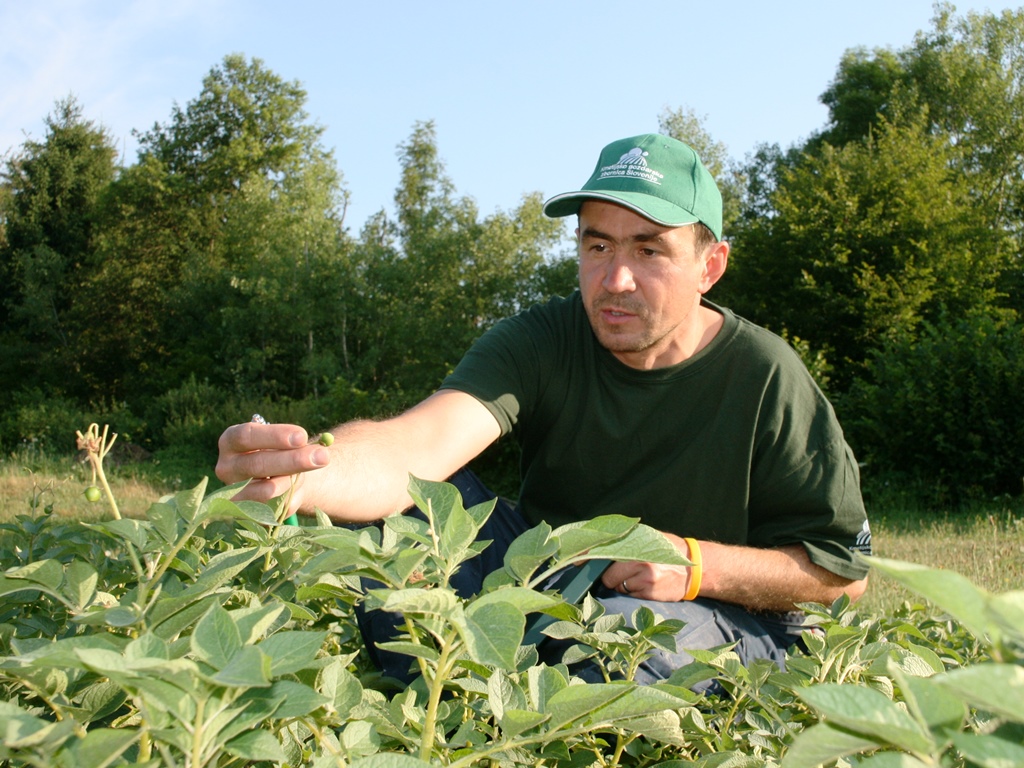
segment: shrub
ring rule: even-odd
[[[973,316],[957,321],[946,320],[935,325],[925,325],[918,339],[905,336],[887,343],[871,358],[867,378],[856,383],[840,404],[850,439],[860,458],[868,463],[869,471],[877,475],[895,471],[919,478],[956,500],[974,494],[1020,494],[1024,475],[1024,410],[1021,406],[1021,395],[1024,391],[1024,327],[1018,322],[1001,322],[987,316]]]
[[[143,422],[134,416],[124,403],[102,404],[85,407],[70,398],[49,394],[37,388],[13,392],[0,417],[0,443],[7,452],[20,448],[30,448],[49,455],[70,455],[76,452],[75,439],[68,431],[67,424],[99,422],[111,425],[112,430],[122,435],[123,441],[135,441],[144,430]]]

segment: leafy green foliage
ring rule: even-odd
[[[860,374],[871,349],[900,333],[913,333],[922,321],[936,319],[945,311],[960,313],[992,305],[1004,260],[993,232],[979,224],[969,192],[950,171],[950,158],[945,143],[929,136],[918,121],[905,127],[885,123],[866,143],[849,144],[839,150],[826,146],[819,156],[805,156],[793,169],[785,170],[772,197],[775,215],[752,223],[738,238],[737,250],[751,248],[730,290],[752,319],[806,340],[814,350],[822,350],[833,367],[833,378],[842,392]]]
[[[61,364],[71,356],[74,336],[71,326],[73,306],[79,298],[84,263],[88,260],[95,238],[100,199],[114,179],[116,151],[109,133],[84,118],[82,107],[73,97],[57,102],[54,112],[45,119],[46,135],[42,141],[30,140],[7,160],[1,177],[8,194],[0,196],[0,219],[4,232],[0,242],[0,382],[6,384],[27,378],[41,386],[66,379],[66,368]],[[73,395],[81,393],[74,380],[62,382]]]
[[[790,653],[786,672],[765,661],[742,667],[729,647],[694,651],[695,661],[661,684],[641,688],[628,681],[632,668],[654,647],[673,647],[674,624],[641,609],[628,627],[622,616],[608,616],[592,598],[570,606],[557,593],[539,590],[554,568],[599,557],[679,559],[674,547],[637,522],[614,516],[556,529],[541,525],[520,537],[480,594],[465,600],[450,590],[449,577],[479,550],[475,538],[493,505],[465,508],[452,485],[411,480],[410,491],[427,518],[391,517],[380,527],[336,528],[322,517],[297,528],[280,524],[285,510],[230,499],[235,487],[204,495],[205,484],[160,500],[141,518],[82,524],[47,514],[24,515],[0,529],[0,685],[1,760],[24,766],[430,765],[468,766],[489,759],[507,765],[586,765],[809,766],[858,754],[881,765],[898,756],[906,766],[967,757],[987,766],[1019,755],[1024,648],[1024,605],[1020,593],[990,594],[952,573],[878,559],[872,565],[933,601],[944,614],[932,617],[917,606],[882,620],[860,617],[844,599],[831,607],[807,606],[822,630],[805,634],[806,651]],[[368,666],[351,610],[360,601],[402,614],[405,632],[386,647],[407,657],[420,674],[410,686],[397,689]],[[544,633],[572,641],[562,665],[539,665],[535,646],[523,643],[527,621],[543,613],[555,618]],[[583,658],[595,660],[608,676],[604,684],[579,685],[565,665]],[[720,681],[726,695],[698,697],[688,687],[709,677]]]
[[[534,588],[552,569],[593,557],[649,549],[654,533],[630,520],[603,520],[530,537],[544,554],[531,559],[529,546],[519,547],[517,571],[497,576],[492,588],[468,602],[456,596],[447,583],[458,564],[477,552],[476,536],[491,507],[464,509],[453,486],[412,481],[411,491],[428,514],[429,523],[394,517],[383,528],[339,529],[324,521],[297,529],[279,524],[282,513],[260,504],[228,502],[233,487],[203,497],[205,484],[155,503],[144,517],[87,525],[24,517],[4,528],[3,624],[1,674],[11,704],[0,715],[6,731],[3,758],[28,763],[99,765],[111,757],[101,749],[85,764],[94,743],[112,744],[130,761],[219,766],[235,758],[296,762],[298,755],[329,757],[417,747],[421,758],[453,755],[497,737],[488,750],[496,755],[564,739],[579,741],[586,730],[638,719],[678,702],[676,697],[627,686],[590,687],[584,701],[564,693],[570,682],[563,668],[531,682],[525,673],[530,651],[521,647],[527,614],[568,608],[555,596]],[[423,681],[389,703],[360,682],[359,646],[348,606],[362,599],[406,615],[408,636],[389,645],[421,666]],[[359,576],[382,584],[363,595]],[[461,722],[459,738],[451,745],[443,736]],[[668,545],[661,549],[667,562],[680,560]],[[457,705],[440,694],[462,689]]]
[[[875,473],[895,472],[930,480],[954,500],[985,493],[1019,494],[1024,472],[1024,413],[1020,406],[1020,394],[1024,389],[1024,329],[1019,322],[1002,322],[983,315],[949,319],[926,325],[918,336],[904,335],[889,342],[872,357],[866,377],[856,382],[843,404],[851,439]]]
[[[742,667],[729,647],[693,651],[694,661],[664,683],[643,688],[627,682],[640,659],[655,647],[672,647],[676,627],[644,609],[633,616],[634,629],[589,598],[570,606],[557,593],[537,591],[554,568],[595,557],[678,559],[678,553],[653,531],[626,518],[602,518],[556,529],[541,525],[519,538],[478,596],[463,600],[448,587],[453,572],[477,551],[476,536],[492,505],[464,509],[454,486],[412,479],[410,490],[428,518],[389,517],[381,527],[338,528],[323,518],[297,528],[279,523],[285,512],[259,504],[229,502],[234,487],[204,496],[204,484],[160,501],[142,518],[84,524],[45,515],[24,515],[0,528],[0,663],[2,758],[12,765],[470,765],[489,758],[510,765],[550,764],[808,766],[861,754],[861,764],[930,765],[963,757],[987,766],[1020,759],[1024,605],[1020,593],[989,594],[954,573],[874,558],[873,567],[934,602],[942,612],[934,617],[915,605],[883,618],[861,617],[843,599],[831,607],[807,605],[821,631],[805,634],[806,650],[791,652],[784,673],[768,662]],[[389,688],[370,668],[354,626],[352,606],[360,600],[402,614],[405,633],[386,646],[409,657],[422,675],[406,689]],[[608,678],[604,684],[578,685],[564,665],[540,666],[535,646],[522,644],[526,622],[542,612],[556,617],[544,633],[573,641],[563,662],[594,658]],[[726,695],[697,697],[688,686],[714,677]],[[361,577],[379,586],[364,592]]]

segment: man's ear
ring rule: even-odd
[[[699,289],[702,294],[706,293],[725,273],[728,263],[730,247],[727,241],[721,240],[709,246],[704,258],[704,271]]]

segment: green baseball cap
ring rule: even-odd
[[[722,235],[722,197],[714,179],[693,149],[681,141],[660,134],[647,134],[611,142],[603,149],[593,173],[581,190],[554,196],[544,204],[544,213],[555,218],[577,214],[583,202],[590,199],[603,200],[621,205],[658,224],[673,227],[700,222],[707,226],[719,240]]]

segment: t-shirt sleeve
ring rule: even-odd
[[[510,434],[517,423],[524,404],[531,398],[536,389],[535,374],[537,356],[535,346],[536,331],[531,330],[530,318],[520,315],[501,320],[476,341],[467,351],[452,373],[443,380],[440,388],[462,391],[478,399],[492,414],[500,425],[502,435]]]
[[[777,399],[763,418],[753,465],[750,504],[750,540],[753,545],[769,547],[797,543],[803,544],[812,562],[835,574],[852,579],[860,579],[867,575],[868,565],[857,555],[871,553],[870,531],[860,489],[859,469],[852,451],[846,442],[832,407],[802,369],[787,373],[769,389],[768,400]]]

